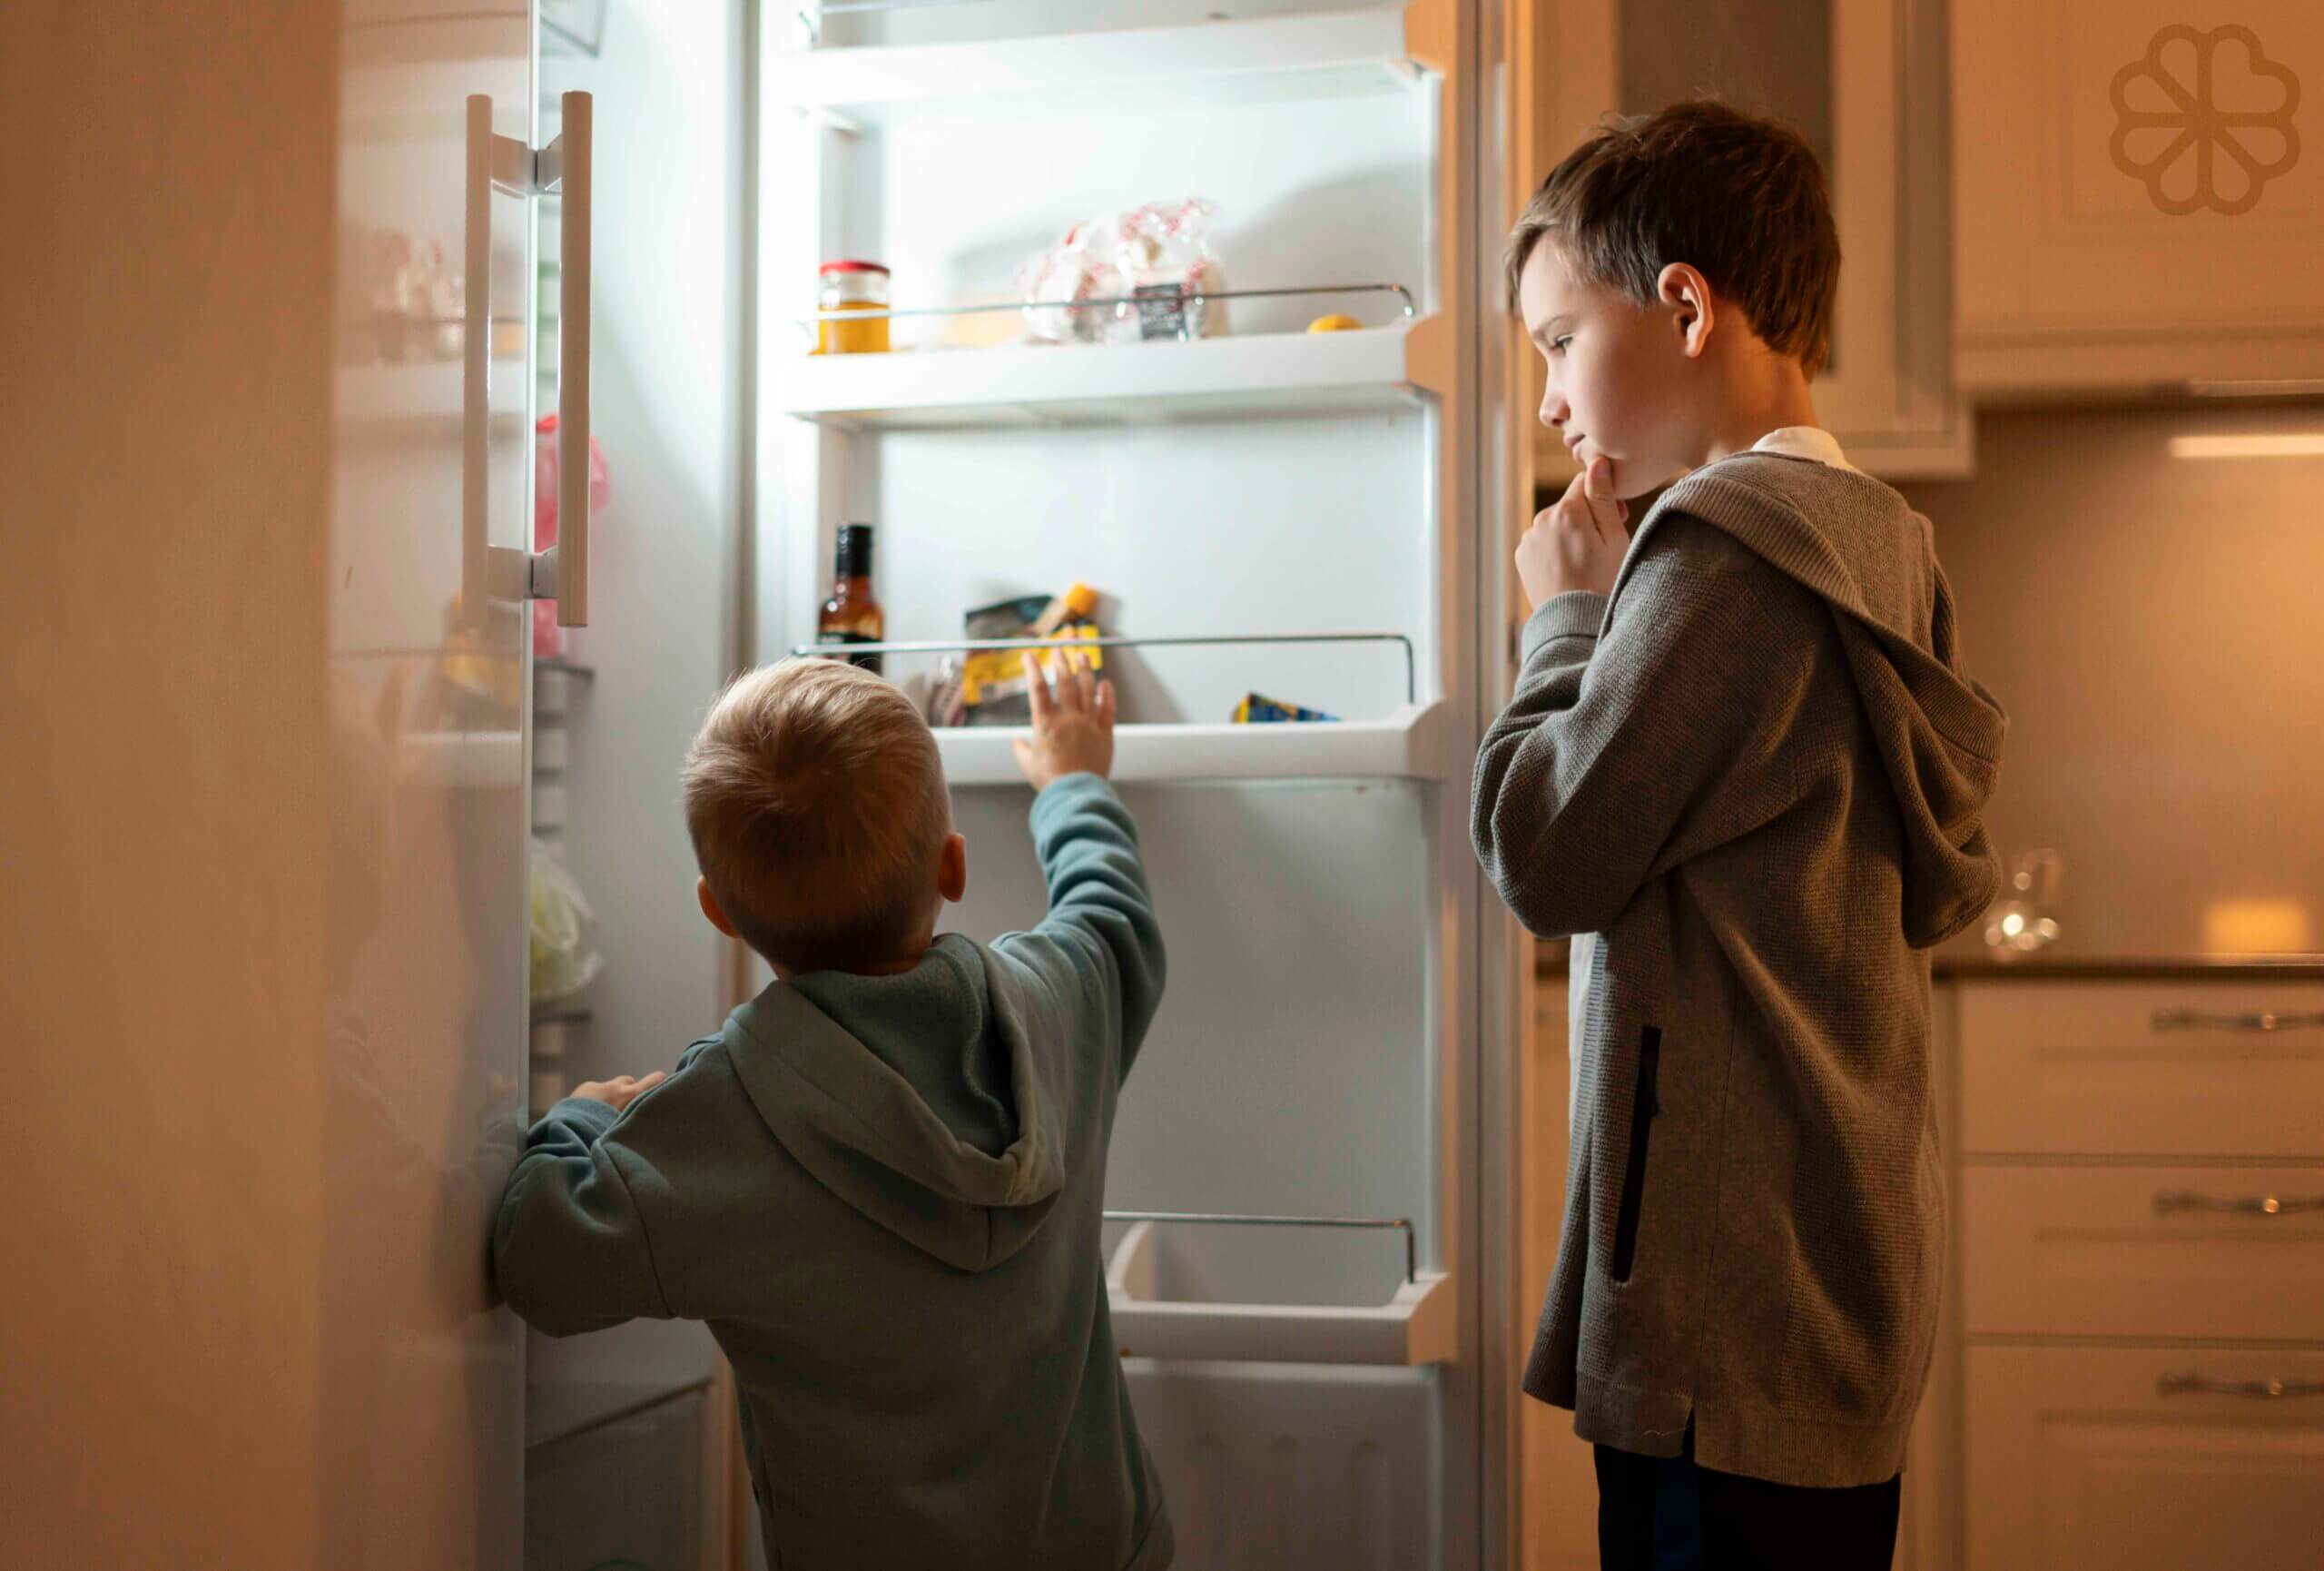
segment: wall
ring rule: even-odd
[[[325,560],[331,454],[329,373],[338,14],[332,5],[252,8],[231,0],[149,5],[8,0],[0,28],[0,231],[12,237],[0,275],[0,1041],[7,1044],[9,1162],[20,1183],[1,1245],[0,1510],[12,1564],[286,1567],[318,1564],[319,1283],[328,799]]]
[[[2324,406],[2241,407],[2217,401],[2181,410],[1991,411],[1979,418],[1976,478],[1967,482],[1905,486],[1906,497],[1931,518],[1958,604],[1965,660],[2013,716],[2003,775],[1988,821],[2005,858],[2043,845],[2064,853],[2058,953],[2156,955],[2324,949],[2324,626],[2316,588],[2324,582],[2324,454],[2208,459],[2172,456],[2172,439],[2309,435],[2324,450]],[[1955,945],[1983,950],[1977,933]]]

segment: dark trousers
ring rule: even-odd
[[[1600,1446],[1593,1448],[1600,1492],[1599,1535],[1602,1571],[1886,1571],[1893,1562],[1900,1504],[1900,1478],[1856,1487],[1819,1488],[1787,1486],[1701,1468],[1694,1460],[1691,1422],[1678,1459],[1650,1458]]]

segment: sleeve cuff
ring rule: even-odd
[[[579,1128],[592,1141],[600,1138],[611,1129],[619,1117],[619,1112],[608,1104],[593,1099],[568,1096],[554,1103],[546,1117]]]
[[[1538,650],[1557,638],[1581,637],[1594,641],[1602,627],[1608,605],[1608,597],[1590,591],[1572,591],[1554,596],[1536,608],[1524,626],[1521,638],[1521,664],[1528,663]]]
[[[1072,804],[1093,797],[1103,800],[1117,800],[1117,794],[1109,780],[1094,773],[1080,772],[1058,777],[1036,795],[1032,809],[1032,819],[1037,825],[1044,817],[1071,809]]]

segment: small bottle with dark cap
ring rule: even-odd
[[[820,609],[817,643],[832,646],[877,644],[884,640],[884,610],[872,592],[873,534],[871,525],[850,523],[839,529],[834,590]],[[878,674],[882,670],[882,656],[873,653],[844,657],[855,664]]]

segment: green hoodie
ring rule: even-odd
[[[594,1101],[565,1100],[535,1126],[507,1187],[492,1241],[498,1288],[521,1317],[550,1335],[571,1335],[641,1316],[705,1320],[733,1367],[769,1565],[783,1571],[918,1566],[1158,1571],[1173,1556],[1158,1482],[1137,1434],[1110,1330],[1100,1230],[1108,1146],[1118,1092],[1162,994],[1164,953],[1129,815],[1108,782],[1082,774],[1056,782],[1035,800],[1030,822],[1052,901],[1043,924],[986,946],[947,934],[908,973],[886,978],[823,972],[770,985],[619,1116]]]

